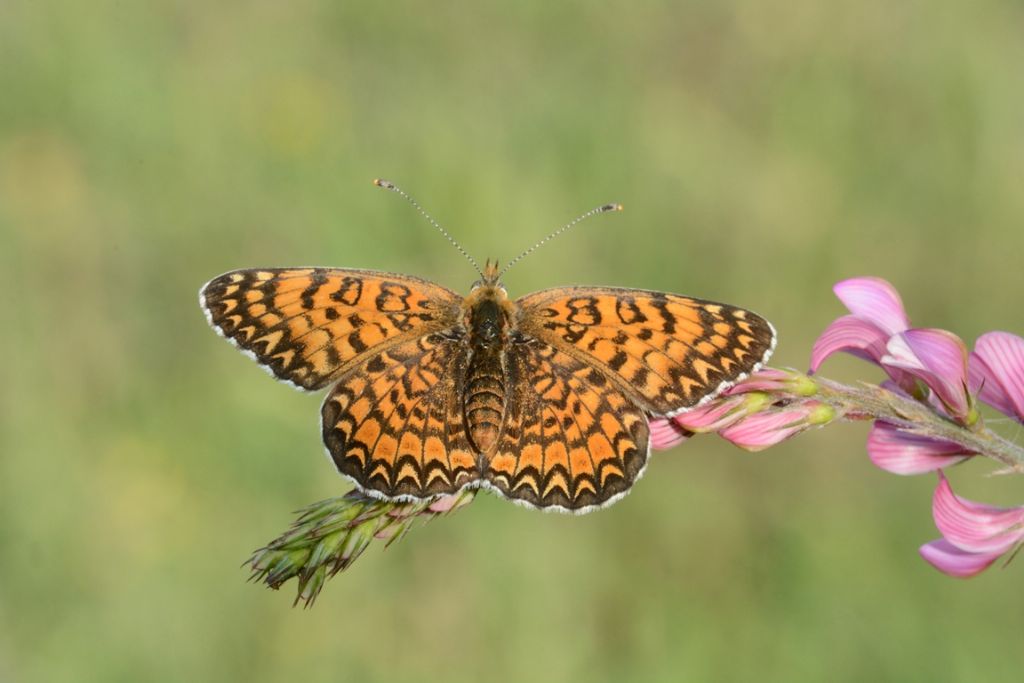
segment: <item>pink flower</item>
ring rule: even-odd
[[[814,381],[799,372],[768,367],[757,372],[726,390],[723,395],[733,395],[754,392],[785,392],[805,396],[810,396],[817,392],[817,386]]]
[[[813,427],[825,425],[835,417],[834,409],[821,401],[808,400],[794,403],[778,409],[755,413],[719,431],[719,435],[741,448],[750,451],[759,451],[781,442]]]
[[[976,423],[979,416],[968,388],[967,351],[962,341],[950,332],[934,329],[911,329],[899,294],[891,284],[879,278],[863,277],[841,281],[834,286],[835,293],[852,313],[833,322],[817,340],[812,351],[811,372],[815,372],[828,356],[842,350],[881,366],[902,390],[920,397],[919,381],[926,385],[939,406],[955,420],[969,426]]]
[[[900,369],[924,383],[934,394],[949,415],[962,424],[971,425],[976,423],[979,416],[973,404],[973,399],[968,389],[968,353],[964,342],[953,333],[938,329],[911,329],[892,336],[887,342],[886,353],[880,360],[883,367]]]
[[[677,445],[687,439],[692,433],[679,425],[671,418],[650,418],[649,424],[651,443],[651,447],[658,450],[662,450],[670,448]]]
[[[870,459],[877,466],[892,473],[903,475],[918,474],[946,467],[961,461],[973,454],[956,444],[906,432],[893,424],[878,420],[873,425],[867,441],[867,448]]]
[[[715,432],[742,419],[748,415],[769,406],[772,400],[764,393],[756,392],[747,394],[724,395],[709,403],[671,418],[652,418],[649,422],[652,448],[662,450],[676,446],[694,433],[702,433]]]
[[[923,558],[941,572],[957,578],[968,578],[977,574],[989,567],[999,557],[985,554],[974,553],[962,550],[944,539],[937,539],[921,546],[919,552]]]
[[[812,396],[818,391],[815,382],[801,373],[773,368],[766,368],[730,388],[714,401],[671,418],[671,424],[664,424],[667,420],[660,418],[651,421],[652,445],[656,448],[669,447],[678,443],[692,433],[702,433],[717,432],[769,407],[774,400],[771,395],[782,393],[800,396]]]
[[[815,343],[812,352],[810,372],[814,373],[829,355],[842,351],[880,365],[890,338],[909,329],[909,321],[898,293],[892,285],[883,279],[871,277],[860,277],[841,281],[832,288],[835,294],[850,311],[851,315],[842,316],[829,325]],[[913,385],[913,380],[900,370],[883,366],[893,379],[901,386],[910,389]]]
[[[761,392],[750,393],[725,396],[693,410],[687,411],[672,418],[673,422],[681,428],[691,432],[701,433],[716,432],[735,423],[751,414],[759,411],[771,404],[772,400],[768,395]]]
[[[969,364],[970,386],[977,394],[979,399],[1007,415],[1024,423],[1024,338],[1005,332],[996,331],[984,334],[975,342],[975,349],[970,355]]]
[[[1024,507],[998,508],[960,498],[954,494],[946,478],[940,472],[939,481],[933,499],[933,515],[936,526],[944,537],[920,547],[921,556],[940,571],[952,576],[964,578],[972,576],[984,570],[1002,555],[1017,549],[1024,540]]]

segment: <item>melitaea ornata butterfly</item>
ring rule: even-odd
[[[281,380],[307,392],[331,387],[321,410],[322,439],[338,471],[369,495],[393,501],[422,500],[478,486],[528,506],[581,513],[618,501],[641,475],[650,455],[649,417],[674,415],[703,404],[762,366],[775,348],[775,332],[768,321],[743,308],[672,294],[624,288],[570,287],[548,289],[513,300],[508,297],[495,263],[480,270],[467,254],[480,276],[467,297],[416,277],[365,270],[325,268],[238,269],[215,278],[201,289],[200,302],[212,327]],[[510,262],[509,266],[558,233],[590,215],[622,207],[606,204],[568,224]],[[374,181],[398,193],[423,210],[390,182]],[[449,234],[427,217],[465,255]]]

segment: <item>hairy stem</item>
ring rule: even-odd
[[[954,443],[969,451],[994,459],[1015,472],[1024,472],[1024,447],[1004,438],[985,426],[980,420],[974,427],[965,427],[940,414],[925,403],[906,397],[880,386],[864,384],[853,386],[839,383],[816,376],[814,380],[818,387],[816,398],[830,405],[840,417],[849,420],[881,420],[890,423],[908,433]]]

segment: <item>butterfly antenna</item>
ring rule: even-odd
[[[431,216],[409,195],[390,181],[378,178],[373,180],[374,185],[395,192],[401,196],[407,201],[439,231],[443,234],[446,239],[469,261],[480,277],[483,278],[483,273],[474,258]]]
[[[590,217],[597,214],[623,210],[623,205],[616,203],[609,203],[595,208],[581,215],[548,235],[510,261],[499,274],[499,278],[505,274],[513,265],[532,253],[544,244],[577,224]]]

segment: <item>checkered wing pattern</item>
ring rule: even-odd
[[[549,344],[535,339],[524,339],[510,345],[507,364],[510,392],[504,428],[484,475],[490,486],[506,497],[532,506],[580,513],[608,504],[625,494],[642,472],[648,456],[649,436],[647,421],[643,413],[604,372]]]
[[[528,295],[516,301],[520,307],[518,327],[521,332],[549,344],[605,375],[644,411],[658,416],[678,413],[706,401],[764,365],[774,348],[775,334],[769,322],[746,309],[683,296],[639,290],[611,288],[555,288]]]
[[[478,479],[478,461],[467,435],[461,405],[469,347],[460,340],[441,334],[433,334],[395,345],[353,366],[343,373],[323,404],[322,425],[324,443],[338,470],[361,488],[391,499],[420,499],[453,492]]]
[[[232,271],[211,280],[200,290],[200,302],[213,329],[251,356],[277,378],[303,390],[315,391],[328,385],[349,368],[389,346],[453,326],[457,320],[462,297],[444,287],[413,277],[370,271],[323,268],[270,268]]]

